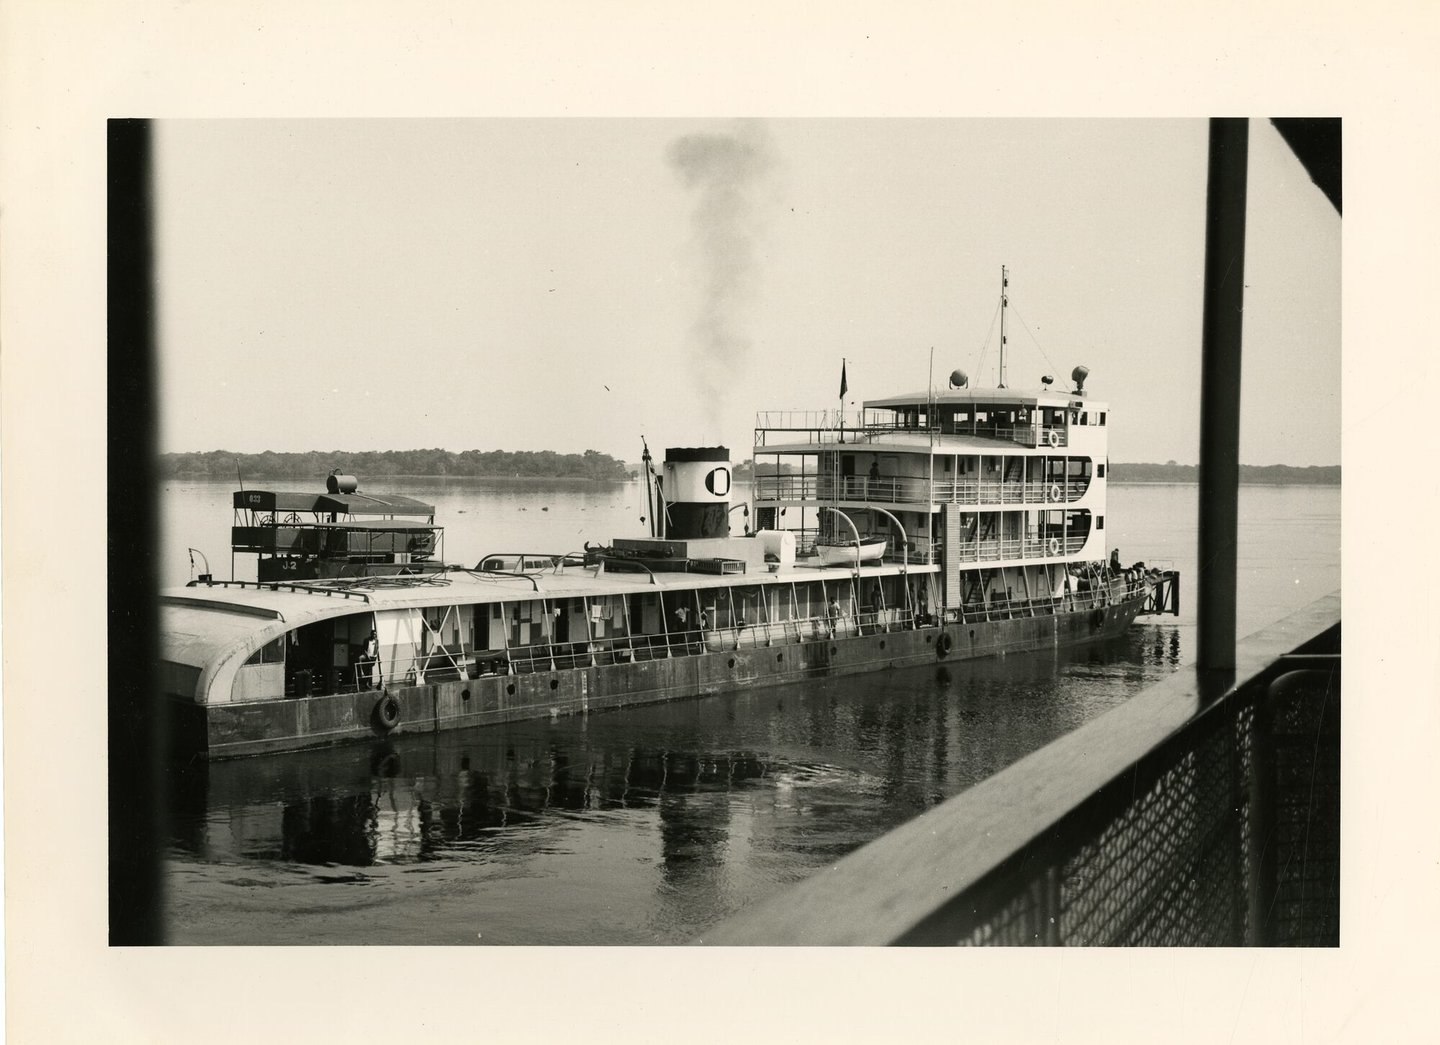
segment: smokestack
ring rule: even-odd
[[[731,477],[728,448],[722,447],[667,448],[663,467],[666,510],[669,522],[666,537],[678,540],[728,537]]]

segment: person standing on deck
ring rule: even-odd
[[[828,611],[829,634],[832,639],[836,636],[841,616],[841,608],[837,596],[832,595],[829,602]]]
[[[688,626],[689,612],[685,605],[680,605],[674,611],[673,615],[676,622],[675,634],[679,636],[679,641],[688,649],[692,642],[691,633]]]
[[[376,630],[372,629],[368,637],[363,644],[357,663],[357,675],[361,688],[367,690],[373,688],[375,667],[378,661],[378,638]]]

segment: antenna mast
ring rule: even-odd
[[[1006,388],[1005,348],[1006,344],[1005,322],[1008,299],[1007,289],[1008,285],[1008,275],[1006,267],[1002,264],[1002,281],[1000,327],[999,362],[999,377],[998,388]]]

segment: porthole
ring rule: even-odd
[[[728,659],[728,667],[734,669],[736,662],[735,658],[732,657]]]
[[[553,691],[558,689],[558,679],[551,679],[550,682],[550,687]]]
[[[883,638],[879,642],[879,648],[883,650],[886,648],[886,642]]]
[[[516,687],[514,683],[507,684],[507,693],[513,696],[516,691]]]
[[[469,689],[464,689],[461,693],[462,700],[467,702],[470,700],[471,696]]]

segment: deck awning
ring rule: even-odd
[[[361,515],[388,515],[393,514],[434,516],[435,507],[406,496],[388,494],[382,495],[357,493],[345,494],[323,494],[316,498],[316,511]]]
[[[403,495],[350,493],[346,494],[308,494],[259,490],[235,491],[233,504],[235,508],[269,512],[292,512],[337,513],[356,515],[392,515],[434,516],[434,506]]]

